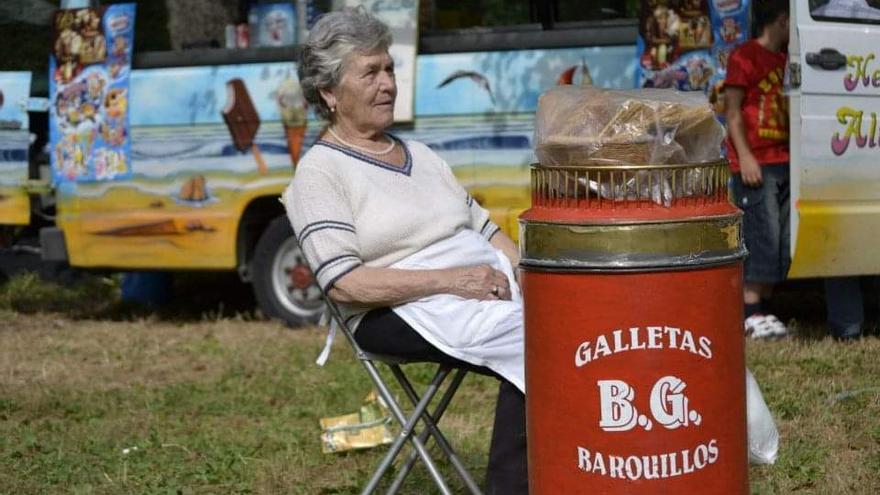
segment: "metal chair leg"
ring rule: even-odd
[[[460,370],[454,375],[452,383],[448,386],[437,406],[431,416],[438,422],[445,412],[457,388],[460,384],[464,377],[463,370]],[[396,476],[393,482],[386,493],[388,495],[393,495],[397,493],[408,475],[414,466],[418,456],[415,451],[410,451],[406,461]],[[431,432],[427,427],[419,433],[419,439],[424,442],[426,446]],[[396,376],[400,382],[401,377]],[[406,390],[406,385],[401,386]]]
[[[402,426],[400,433],[362,493],[364,495],[372,494],[377,487],[383,475],[390,467],[406,441],[410,441],[425,464],[430,474],[443,495],[452,495],[451,491],[442,477],[436,465],[419,437],[413,434],[414,427],[439,389],[440,385],[449,373],[448,368],[436,374],[434,378],[417,404],[411,416],[407,418],[380,377],[375,367],[369,361],[362,361],[380,392],[380,396],[385,400],[395,417]],[[393,370],[398,365],[390,365]]]
[[[388,470],[406,442],[410,442],[416,452],[411,452],[404,471],[409,472],[417,457],[422,459],[431,476],[443,495],[453,495],[424,444],[432,434],[441,448],[474,493],[479,493],[467,471],[437,427],[427,408],[448,375],[451,367],[444,366],[439,370],[420,400],[397,364],[378,359],[379,362],[385,362],[396,376],[404,376],[404,388],[415,406],[414,410],[409,418],[405,416],[403,410],[394,398],[379,374],[370,356],[361,349],[335,303],[321,290],[330,314],[342,330],[358,358],[364,366],[378,390],[381,398],[385,401],[402,428],[401,432],[364,489],[362,493],[368,495],[374,492],[384,474]],[[435,412],[438,422],[466,373],[459,369],[454,378],[450,388],[443,396]],[[414,428],[420,419],[424,421],[426,428],[416,436]],[[392,487],[396,491],[406,474],[399,474]]]
[[[419,433],[419,439],[426,443],[429,436],[433,436],[443,452],[472,494],[481,495],[481,491],[465,466],[437,426],[457,390],[467,373],[465,369],[457,369],[452,381],[446,390],[433,414],[426,411],[421,418],[427,427]],[[414,465],[417,457],[417,452],[411,452],[386,494],[393,495],[397,493]],[[414,405],[418,402],[418,397],[411,383],[398,367],[395,376]]]

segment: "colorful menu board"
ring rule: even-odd
[[[722,88],[728,56],[737,45],[749,38],[749,0],[642,0],[639,29],[637,83],[639,87],[673,88],[685,91],[706,91],[713,101],[719,101],[718,93]]]
[[[126,178],[131,176],[129,117],[128,112],[129,82],[134,32],[135,4],[116,4],[100,8],[68,9],[56,11],[53,18],[52,49],[50,60],[50,131],[51,163],[55,181],[102,181]]]
[[[710,101],[714,105],[716,112],[719,116],[724,114],[723,101],[723,86],[726,75],[728,59],[731,53],[736,47],[749,39],[751,30],[750,19],[750,0],[714,0],[710,10],[715,40],[712,49],[712,58],[716,70],[707,89]]]

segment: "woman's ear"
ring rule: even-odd
[[[324,101],[331,112],[335,111],[336,106],[337,102],[336,96],[334,95],[332,90],[324,89],[319,89],[320,96]]]

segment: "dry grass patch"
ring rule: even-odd
[[[292,332],[274,323],[227,320],[176,325],[152,320],[141,320],[123,323],[109,321],[71,320],[48,316],[19,316],[6,322],[0,332],[0,374],[3,387],[46,385],[56,387],[73,387],[86,385],[97,390],[143,386],[152,387],[215,379],[231,361],[247,369],[275,363],[284,350],[293,347],[316,350],[322,341],[321,331],[315,328]]]

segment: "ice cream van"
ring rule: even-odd
[[[47,74],[0,71],[0,247],[39,229],[42,257],[87,269],[136,270],[235,270],[252,285],[262,313],[295,325],[316,321],[324,306],[279,200],[301,153],[305,153],[325,125],[308,114],[296,76],[297,47],[202,48],[162,52],[134,53],[132,40],[124,38],[137,20],[116,3],[91,12],[56,12],[48,94],[31,95],[31,86]],[[390,17],[411,31],[393,26],[395,43],[411,55],[396,58],[398,95],[394,133],[401,138],[419,140],[438,152],[451,166],[460,181],[514,239],[518,213],[529,206],[529,166],[533,161],[533,120],[539,94],[560,82],[579,84],[590,74],[595,85],[611,88],[633,87],[635,19],[604,20],[585,30],[581,25],[556,29],[538,22],[512,28],[436,32],[413,40],[419,2],[374,2],[375,8],[396,9]]]
[[[791,186],[793,262],[790,277],[842,276],[880,273],[880,255],[876,236],[880,230],[880,135],[877,128],[880,109],[880,63],[875,46],[880,37],[880,6],[866,0],[792,0],[789,57],[791,157]]]
[[[43,258],[66,261],[75,267],[120,270],[234,270],[252,284],[262,312],[294,325],[315,321],[323,308],[318,291],[277,198],[294,173],[294,165],[320,132],[322,124],[306,114],[296,76],[296,47],[221,49],[133,53],[131,44],[117,39],[131,25],[121,18],[112,18],[102,46],[91,16],[72,17],[70,27],[81,23],[83,32],[59,35],[53,44],[60,62],[51,75],[62,81],[56,94],[32,96],[31,83],[47,75],[0,71],[0,247],[16,242],[19,233],[39,231]],[[529,206],[529,166],[534,162],[533,121],[539,95],[556,84],[580,84],[588,78],[598,87],[628,89],[636,85],[638,20],[630,18],[553,25],[551,13],[540,11],[540,22],[515,27],[426,33],[397,66],[412,77],[399,85],[399,100],[409,106],[392,133],[424,142],[450,163],[459,180],[514,239],[518,214]],[[880,147],[875,96],[880,96],[880,64],[870,42],[880,33],[870,14],[876,10],[858,11],[852,6],[865,0],[792,0],[790,91],[791,101],[793,278],[880,273],[872,236],[880,230],[880,170],[874,155]],[[657,64],[654,83],[693,83],[694,77],[682,77],[692,65],[709,74],[701,64],[669,64],[670,33],[690,25],[664,11],[665,22],[642,23],[658,48],[643,59]],[[71,62],[69,46],[92,46],[90,57],[106,60],[106,74],[95,76]],[[728,43],[746,37],[746,27],[725,17],[714,37]],[[745,0],[713,1],[717,12],[733,12],[748,4]],[[60,132],[53,139],[45,129],[45,115],[52,114]],[[727,54],[707,46],[691,53]],[[711,41],[693,31],[693,45]],[[416,10],[398,13],[401,19],[415,19]],[[96,146],[108,149],[89,163]],[[698,13],[693,26],[700,27],[705,13]]]

